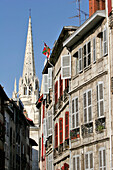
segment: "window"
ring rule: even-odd
[[[83,59],[84,63],[84,68],[85,68],[91,64],[91,42],[89,41],[88,43],[84,45],[83,50],[83,58],[84,60]]]
[[[63,79],[67,79],[71,78],[71,56],[69,55],[63,55],[65,56],[61,56],[61,78]]]
[[[72,102],[72,128],[77,128],[79,125],[79,117],[78,104],[78,97],[77,97],[73,99]]]
[[[100,148],[99,151],[99,170],[106,170],[106,153],[105,148]]]
[[[73,157],[73,170],[80,170],[80,157],[81,156],[77,155]]]
[[[85,154],[85,170],[93,170],[93,153],[91,152],[89,152]]]
[[[48,68],[48,88],[52,88],[52,68]]]
[[[60,77],[59,83],[60,85],[60,98],[63,94],[63,80],[61,79],[61,75]]]
[[[104,105],[103,92],[103,82],[98,82],[97,89],[97,116],[100,117],[104,115]]]
[[[55,128],[55,148],[59,147],[58,146],[58,123],[56,123]]]
[[[83,96],[84,110],[84,123],[87,123],[91,121],[92,119],[92,108],[91,95],[91,90],[87,90],[84,94]]]
[[[69,112],[66,112],[65,115],[65,139],[68,139],[69,137]]]
[[[48,74],[43,74],[43,94],[48,94],[49,93],[48,82]]]
[[[24,87],[24,95],[27,95],[27,87]]]
[[[78,50],[73,56],[75,59],[75,65],[76,71],[75,69],[76,72],[76,76],[79,72],[78,63]]]
[[[60,138],[59,136],[60,142],[61,145],[63,142],[63,118],[59,118],[59,132]]]
[[[103,32],[103,55],[106,55],[107,53],[107,29],[105,28]]]
[[[52,111],[50,109],[48,112],[48,119],[47,117],[48,121],[48,125],[47,123],[48,127],[47,129],[48,131],[48,136],[52,134]]]
[[[45,144],[47,136],[47,124],[46,123],[47,119],[45,117],[43,120],[43,143]]]
[[[57,104],[58,100],[58,80],[55,84],[55,104]]]
[[[80,48],[78,52],[78,58],[79,68],[79,72],[83,71],[82,70],[82,48]]]
[[[47,162],[49,162],[47,164],[48,168],[46,169],[51,170],[53,169],[52,166],[52,159],[53,155],[51,154],[49,155],[48,156]]]
[[[96,62],[96,38],[93,38],[93,63]]]

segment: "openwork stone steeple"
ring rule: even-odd
[[[26,44],[25,57],[24,62],[23,73],[23,77],[26,77],[26,79],[31,78],[34,76],[35,76],[35,70],[34,55],[33,44],[32,31],[31,20],[31,16],[29,16],[29,20],[28,31]]]

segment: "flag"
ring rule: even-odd
[[[42,52],[42,54],[46,55],[47,57],[48,59],[50,55],[50,50],[51,50],[46,44],[44,41],[44,48]]]

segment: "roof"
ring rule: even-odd
[[[51,56],[50,57],[49,62],[47,62],[44,68],[42,73],[44,74],[47,70],[48,67],[52,67],[49,65],[53,64],[51,65],[55,65],[58,58],[63,48],[63,43],[67,38],[68,37],[70,36],[70,31],[76,31],[78,27],[74,26],[64,26],[59,36],[57,41],[56,41],[52,50]]]
[[[87,33],[97,25],[100,21],[106,17],[105,10],[101,10],[97,11],[80,26],[73,34],[64,41],[63,46],[65,46],[69,48],[79,40]]]
[[[4,90],[4,86],[3,88],[1,84],[0,85],[0,96],[1,96],[5,99],[3,100],[8,100],[9,102],[9,99]]]

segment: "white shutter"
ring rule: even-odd
[[[63,55],[65,56],[61,56],[61,79],[70,79],[71,77],[71,55]]]
[[[93,64],[96,60],[96,38],[94,38],[93,41]]]
[[[47,136],[47,131],[46,118],[44,118],[43,121],[43,140],[44,138],[43,143],[45,144]]]
[[[49,93],[48,84],[48,74],[43,74],[43,94],[48,94]]]
[[[82,48],[80,48],[78,52],[78,56],[79,64],[79,72],[83,71],[82,70],[82,66],[83,68],[82,63]]]
[[[97,109],[98,117],[105,115],[104,114],[104,103],[103,90],[103,82],[98,82],[97,89]]]
[[[107,53],[107,29],[105,28],[103,32],[103,55],[106,55]]]
[[[48,88],[52,88],[52,68],[48,68]]]
[[[52,111],[50,111],[52,110],[48,111],[48,119],[47,123],[48,127],[47,126],[48,132],[48,136],[52,134]]]

